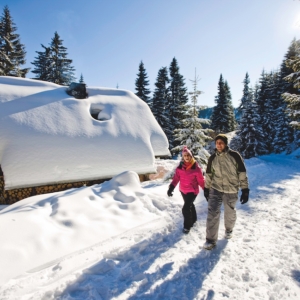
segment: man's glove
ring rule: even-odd
[[[204,196],[208,202],[209,199],[209,188],[204,188]]]
[[[249,189],[247,188],[243,189],[242,188],[242,193],[240,199],[241,204],[244,204],[248,202],[249,196]]]
[[[171,197],[173,196],[173,192],[175,188],[171,183],[169,186],[168,192],[167,190],[167,194],[170,198]]]

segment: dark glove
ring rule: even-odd
[[[204,188],[204,196],[208,202],[209,199],[209,188]]]
[[[244,204],[248,202],[249,196],[249,189],[247,188],[243,189],[242,188],[242,193],[240,199],[241,204]]]
[[[169,188],[167,192],[168,196],[171,197],[173,196],[173,192],[175,188],[171,183],[169,186]]]

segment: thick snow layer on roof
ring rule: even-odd
[[[5,189],[21,187],[40,185],[65,181],[77,181],[111,177],[124,171],[130,170],[139,173],[154,172],[154,156],[169,155],[167,138],[153,116],[148,106],[131,92],[123,90],[92,87],[87,88],[89,98],[80,100],[66,94],[66,87],[61,86],[51,83],[35,80],[0,76],[0,162],[5,178]],[[91,113],[98,114],[98,121],[92,117]]]

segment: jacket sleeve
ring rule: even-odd
[[[199,172],[197,174],[197,181],[199,186],[204,190],[205,184],[205,179],[203,175],[202,169],[199,167]]]
[[[210,189],[213,176],[213,173],[212,162],[215,157],[215,154],[214,154],[210,156],[208,161],[205,177],[205,187],[209,189]]]
[[[171,183],[174,187],[174,189],[177,185],[180,179],[180,177],[178,167],[177,167]]]
[[[237,170],[238,178],[241,190],[242,189],[249,188],[248,178],[244,161],[240,154],[238,152],[232,151],[232,152],[237,164]]]
[[[248,177],[246,171],[242,172],[238,172],[238,175],[240,184],[240,188],[242,189],[249,188]]]

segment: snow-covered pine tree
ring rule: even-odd
[[[217,133],[227,133],[233,130],[233,124],[231,113],[234,115],[232,106],[231,101],[231,97],[229,88],[227,83],[225,83],[221,73],[218,84],[218,94],[215,98],[215,103],[217,104],[213,109],[211,117],[211,128]]]
[[[260,145],[259,149],[263,150],[263,153],[257,153],[260,155],[271,153],[273,149],[272,146],[274,135],[274,129],[272,125],[272,117],[273,112],[272,103],[272,74],[267,74],[263,69],[261,76],[259,80],[259,88],[257,94],[256,102],[258,106],[258,113],[260,117],[257,124],[257,127],[261,128],[264,134],[264,139],[260,141],[261,145]]]
[[[250,78],[248,73],[247,71],[245,77],[243,81],[244,86],[243,91],[243,95],[241,99],[241,102],[238,108],[239,111],[243,111],[242,110],[247,102],[248,102],[250,90],[249,84],[250,82]]]
[[[159,124],[167,136],[170,136],[172,133],[170,126],[169,120],[168,111],[166,106],[170,99],[170,91],[169,84],[170,80],[168,76],[168,72],[167,67],[162,67],[158,72],[158,73],[155,85],[155,89],[153,95],[151,108],[152,112],[156,119]]]
[[[52,66],[50,74],[49,81],[61,85],[68,85],[75,80],[74,72],[75,70],[73,66],[71,65],[73,61],[67,58],[68,53],[67,52],[67,48],[63,46],[63,41],[60,37],[56,31],[51,41],[50,46],[50,61]]]
[[[227,81],[225,81],[224,86],[226,94],[227,105],[228,113],[228,132],[234,131],[236,128],[236,123],[234,109],[232,102],[232,98],[230,90],[230,88]]]
[[[32,79],[35,79],[45,81],[50,81],[51,64],[50,53],[50,47],[46,47],[42,45],[41,45],[44,49],[44,51],[35,51],[38,55],[32,63],[35,67],[32,71],[32,73],[36,74],[36,77]]]
[[[264,117],[264,116],[259,114],[259,108],[257,104],[259,97],[260,86],[259,83],[256,83],[254,89],[253,95],[255,106],[255,113],[257,114],[257,118],[255,123],[253,123],[256,131],[257,133],[256,138],[257,142],[256,151],[258,155],[264,155],[268,153],[268,151],[267,146],[265,142],[266,138],[265,133],[262,126],[263,123],[261,119],[265,118]]]
[[[275,152],[274,151],[274,147],[276,144],[276,134],[278,123],[279,112],[278,110],[279,106],[278,99],[278,88],[279,72],[277,71],[273,71],[268,74],[267,75],[267,101],[265,105],[266,111],[265,118],[263,123],[266,124],[268,119],[270,121],[267,125],[270,130],[268,134],[269,144],[269,153]]]
[[[284,93],[283,96],[284,99],[287,103],[287,109],[286,111],[288,115],[291,119],[290,125],[294,128],[295,128],[295,138],[296,146],[300,148],[300,112],[299,114],[300,108],[300,96],[297,92],[297,94],[288,93]],[[286,63],[288,67],[292,68],[294,73],[291,74],[286,77],[286,80],[293,83],[295,88],[299,90],[300,88],[300,81],[299,77],[300,71],[300,54],[297,54],[294,58],[290,59],[288,59]]]
[[[203,129],[202,124],[209,124],[210,120],[206,119],[202,119],[198,118],[199,112],[198,97],[202,92],[197,89],[197,84],[199,80],[195,72],[195,79],[190,81],[194,82],[193,83],[193,91],[189,93],[191,95],[191,99],[192,105],[189,107],[188,116],[187,118],[183,120],[183,129],[174,129],[175,139],[180,144],[172,149],[175,154],[181,151],[185,144],[192,152],[194,156],[199,163],[203,168],[207,163],[208,159],[210,155],[205,148],[206,144],[213,139],[206,134],[214,132],[210,129]]]
[[[13,69],[13,65],[9,58],[5,53],[4,44],[8,41],[4,39],[6,38],[1,38],[0,36],[0,76],[5,76],[7,71]],[[7,45],[10,45],[8,42]],[[9,48],[12,49],[12,47]]]
[[[26,62],[25,58],[26,54],[25,47],[20,41],[20,35],[15,33],[17,29],[12,19],[8,6],[4,6],[3,13],[0,19],[0,74],[6,76],[25,77],[29,70],[29,68],[21,68]]]
[[[174,136],[174,130],[177,129],[184,128],[183,123],[187,116],[188,106],[187,107],[188,100],[187,89],[185,86],[184,78],[179,72],[179,68],[178,63],[175,57],[174,57],[171,63],[169,68],[170,78],[171,79],[170,84],[170,100],[167,105],[167,109],[169,117],[169,123],[171,127],[171,132],[170,136],[167,136],[169,141],[169,145],[170,149],[171,149],[179,145],[178,141],[175,141]]]
[[[260,146],[260,142],[258,142],[264,138],[261,128],[256,126],[260,118],[257,112],[257,106],[252,90],[249,86],[250,80],[248,73],[247,72],[244,81],[244,85],[243,94],[240,107],[242,112],[242,115],[240,120],[239,129],[237,133],[240,143],[238,150],[244,158],[250,158],[258,155],[258,150]],[[254,89],[256,90],[255,94],[257,95],[258,86]]]
[[[250,78],[248,73],[247,71],[244,79],[243,82],[244,87],[243,88],[243,93],[239,107],[237,109],[238,111],[241,115],[239,125],[236,133],[236,137],[232,139],[235,141],[230,141],[234,144],[229,146],[233,149],[240,152],[242,152],[246,147],[246,139],[243,133],[243,129],[242,127],[247,124],[244,122],[243,126],[242,124],[241,126],[241,122],[243,118],[243,111],[246,107],[249,102],[251,95],[250,86],[249,88]]]
[[[280,88],[279,93],[281,97],[282,93],[299,94],[299,90],[295,87],[293,82],[291,81],[286,80],[286,77],[295,72],[293,68],[292,67],[292,62],[296,57],[300,56],[300,40],[297,40],[294,38],[291,43],[285,55],[280,67],[280,77],[279,84]]]
[[[278,96],[279,80],[279,71],[273,71],[268,74],[265,74],[266,86],[264,104],[265,113],[262,121],[262,127],[265,131],[266,135],[265,139],[268,151],[268,153],[274,152],[278,153],[280,148],[284,147],[285,149],[286,145],[284,142],[284,127],[280,105],[282,101]],[[278,130],[282,130],[279,134]]]
[[[135,95],[137,96],[148,104],[148,105],[151,109],[151,99],[149,95],[152,92],[148,89],[149,83],[148,78],[145,67],[144,68],[144,63],[141,61],[139,65],[139,71],[137,75],[137,78],[135,82],[136,89],[135,87],[136,92]]]
[[[282,96],[283,93],[299,94],[299,90],[293,86],[293,82],[289,82],[285,80],[285,76],[286,77],[294,72],[291,67],[287,66],[286,62],[300,54],[300,41],[294,38],[291,43],[285,55],[280,67],[278,82],[277,93],[277,109],[274,118],[277,122],[276,131],[274,139],[274,152],[279,153],[286,150],[288,153],[292,151],[291,146],[294,140],[295,131],[290,124],[291,120],[286,112],[287,107],[287,103]]]

